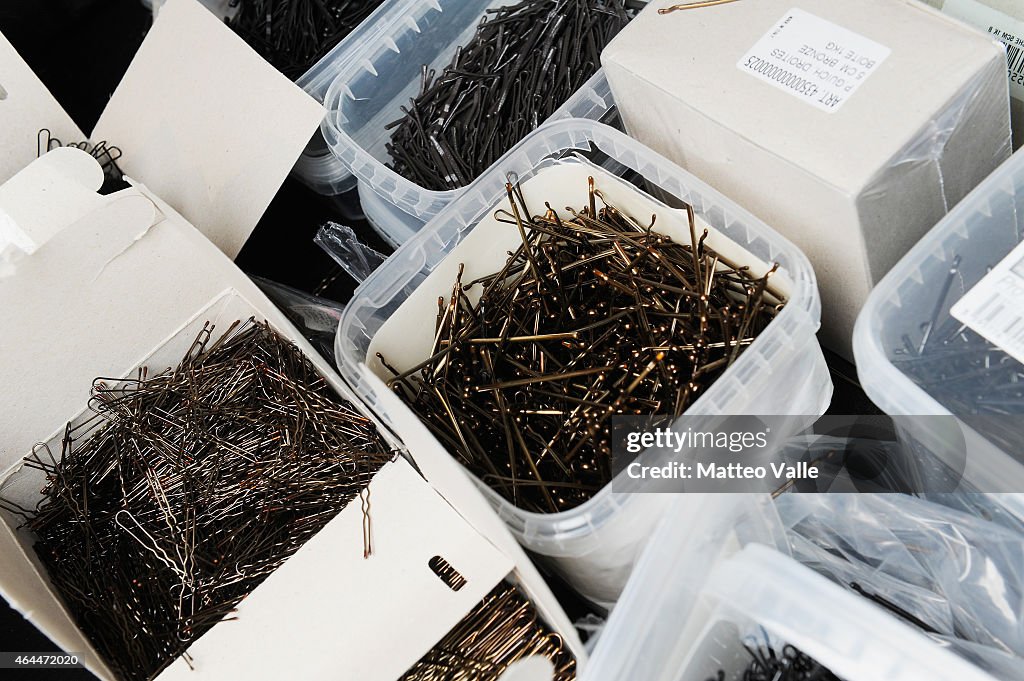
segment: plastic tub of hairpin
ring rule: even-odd
[[[1024,155],[1016,153],[946,216],[876,285],[856,323],[854,346],[860,380],[869,397],[895,420],[902,442],[912,449],[920,447],[939,458],[956,479],[962,479],[984,493],[1024,493],[1024,460],[1021,455],[1024,438],[1024,371],[1021,330],[1024,326],[1024,271],[1020,269],[1024,191]],[[936,429],[934,415],[951,416],[948,430]]]
[[[708,229],[707,244],[726,260],[748,266],[757,278],[773,268],[774,287],[788,302],[726,370],[684,412],[689,417],[723,414],[822,414],[830,399],[832,385],[814,334],[820,309],[812,269],[798,249],[699,180],[615,130],[589,120],[555,121],[526,138],[380,267],[359,288],[343,315],[336,340],[336,359],[344,377],[384,421],[397,428],[415,461],[419,446],[439,446],[409,407],[383,384],[430,357],[439,310],[438,297],[450,296],[458,272],[466,283],[500,268],[522,239],[515,224],[504,224],[494,216],[496,209],[508,209],[508,180],[515,177],[529,205],[578,206],[586,202],[589,177],[607,201],[647,222],[654,213],[657,227],[681,242],[689,243],[688,213],[680,205],[691,205],[698,230]],[[605,607],[616,600],[642,547],[666,504],[668,495],[614,493],[611,482],[576,497],[561,509],[521,508],[486,483],[482,472],[473,477],[525,547],[549,560],[582,595]],[[602,371],[591,367],[570,376],[594,376]],[[455,443],[446,439],[444,447],[455,455]],[[573,218],[568,211],[558,211],[567,222]],[[549,409],[526,409],[547,414]],[[506,446],[501,436],[495,446]]]
[[[625,681],[639,678],[702,681],[717,679],[795,679],[813,678],[848,681],[910,681],[918,679],[993,681],[993,677],[892,611],[850,591],[790,557],[789,537],[769,494],[688,494],[675,497],[641,556],[617,606],[610,615],[583,677],[588,681]]]
[[[595,74],[574,90],[567,90],[564,83],[533,83],[527,88],[505,75],[492,86],[481,80],[470,87],[460,82],[451,85],[454,98],[451,121],[438,129],[418,134],[410,117],[403,118],[422,88],[452,79],[444,72],[459,54],[482,54],[461,67],[473,72],[501,72],[489,62],[497,58],[485,42],[473,39],[484,18],[498,25],[508,18],[490,12],[516,4],[505,0],[393,0],[375,21],[380,27],[370,39],[347,42],[343,61],[323,99],[328,112],[321,126],[325,141],[337,159],[358,179],[367,219],[382,236],[393,244],[402,244],[515,143],[500,127],[515,124],[515,130],[530,131],[547,121],[570,117],[600,119],[613,104],[597,59],[587,67],[587,50],[551,50],[552,59],[578,59],[572,73]],[[616,0],[598,11],[587,2],[567,4],[577,8],[569,22],[582,22],[581,16],[596,17],[609,25],[591,34],[574,25],[564,29],[585,44],[619,27],[615,12],[633,12],[637,3]],[[519,11],[533,13],[516,24],[524,33],[544,24],[556,32],[560,19],[546,15],[557,3],[537,2]],[[539,34],[539,48],[562,45],[557,37]],[[477,98],[500,113],[489,116],[473,103]],[[477,140],[472,152],[460,154],[460,149],[471,147],[467,135]],[[420,108],[416,116],[433,117],[432,109]],[[543,102],[535,107],[524,102],[528,96]],[[549,66],[530,62],[534,71]],[[517,45],[523,59],[531,52]],[[533,87],[532,94],[514,93]],[[501,98],[502,87],[512,94]]]
[[[897,617],[837,585],[781,552],[757,542],[716,555],[694,555],[680,532],[670,533],[664,525],[637,568],[637,578],[612,614],[587,676],[588,681],[622,681],[635,678],[667,678],[691,681],[734,678],[795,681],[810,678],[826,681],[908,681],[919,679],[991,681],[995,678],[949,651]],[[680,561],[684,569],[677,569],[670,556]]]
[[[98,163],[82,150],[61,148],[46,154],[18,176],[18,192],[0,192],[6,212],[31,226],[38,248],[21,256],[0,289],[8,315],[1,334],[8,351],[0,372],[8,386],[3,407],[0,531],[0,592],[61,648],[76,655],[102,680],[145,678],[351,678],[384,680],[429,678],[437,663],[465,653],[466,636],[492,620],[517,629],[508,636],[523,643],[519,655],[550,658],[565,681],[586,657],[569,620],[528,558],[473,484],[447,456],[421,457],[419,471],[392,454],[398,442],[382,428],[384,461],[369,482],[369,496],[352,499],[303,545],[288,544],[287,533],[263,535],[269,550],[288,545],[296,551],[278,563],[194,551],[197,542],[239,531],[231,505],[215,513],[202,540],[189,540],[190,496],[182,493],[183,473],[208,450],[167,450],[179,463],[112,479],[140,484],[123,514],[116,503],[105,527],[129,528],[119,547],[151,564],[129,575],[120,562],[98,567],[99,537],[90,551],[48,556],[72,572],[85,564],[92,579],[120,579],[124,590],[76,591],[66,572],[55,573],[34,552],[39,536],[23,525],[50,484],[64,484],[80,447],[105,446],[102,438],[117,426],[147,437],[175,420],[194,433],[246,404],[227,405],[256,375],[282,374],[250,347],[231,348],[239,368],[204,374],[224,403],[219,415],[185,417],[165,398],[143,431],[141,421],[116,424],[120,413],[155,380],[192,381],[202,367],[194,358],[229,348],[234,334],[258,326],[274,333],[288,368],[309,360],[313,384],[347,402],[347,407],[320,405],[340,426],[376,423],[369,411],[267,298],[204,237],[151,192],[134,186],[108,197],[85,197],[103,182]],[[137,605],[155,579],[169,579],[186,603],[217,572],[233,585],[257,575],[262,581],[218,617],[184,604],[181,618],[145,620],[155,604]],[[71,535],[105,512],[100,494],[111,490],[88,475],[73,491]],[[263,476],[258,467],[242,480],[242,506],[271,516],[296,499],[315,501],[321,487],[285,491],[277,503],[259,508]],[[157,634],[171,637],[160,655],[115,659],[101,640],[130,646]],[[225,466],[244,465],[247,446],[222,421],[211,442],[229,441]],[[291,401],[285,397],[241,422],[290,413]],[[272,465],[302,466],[301,452],[293,452]],[[325,479],[327,488],[353,468],[343,466]],[[210,498],[195,514],[207,516],[218,500]],[[353,619],[337,617],[350,607],[360,614]],[[115,599],[127,594],[127,605],[118,610]],[[96,421],[104,408],[111,424]],[[122,629],[105,618],[113,611]],[[183,404],[200,404],[197,392]],[[501,613],[526,613],[518,621]],[[117,295],[130,287],[134,296]]]

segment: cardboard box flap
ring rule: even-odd
[[[271,681],[287,678],[392,681],[400,677],[462,619],[482,598],[513,570],[513,562],[472,529],[402,458],[382,468],[370,484],[374,554],[365,560],[362,554],[362,509],[356,500],[237,606],[237,621],[221,623],[189,648],[194,671],[180,658],[159,677],[163,679],[195,680],[240,678]],[[455,593],[428,566],[429,559],[440,554],[468,580],[465,586]]]
[[[0,309],[4,309],[4,323],[0,325],[0,347],[4,347],[4,360],[0,365],[0,382],[12,388],[0,394],[0,470],[7,469],[79,412],[87,402],[93,378],[100,375],[124,376],[148,352],[234,281],[256,288],[196,230],[175,216],[168,216],[136,188],[97,198],[101,206],[84,214],[31,255],[17,260],[12,274],[0,278]],[[66,174],[64,183],[49,183],[56,177],[31,166],[26,175],[36,182],[32,186],[16,177],[22,193],[20,205],[41,207],[68,192],[78,192],[81,187]],[[46,166],[73,156],[70,152],[34,162]]]
[[[126,174],[142,182],[162,196],[230,257],[236,256],[322,120],[323,107],[254,52],[211,12],[194,0],[171,0],[162,10],[93,131],[91,140],[107,140],[124,152],[118,163]],[[37,157],[38,131],[43,127],[67,144],[86,138],[9,42],[0,34],[0,147],[6,151],[0,159],[0,183],[6,182]]]
[[[505,554],[512,557],[516,565],[520,586],[549,625],[562,636],[566,644],[576,657],[578,666],[582,667],[586,660],[585,649],[575,629],[547,584],[522,548],[463,468],[440,444],[418,418],[364,363],[359,368],[394,426],[396,432],[405,444],[414,462],[428,482],[432,483],[459,512],[469,522]]]
[[[12,261],[21,255],[33,253],[55,235],[80,217],[103,204],[103,198],[96,193],[103,184],[103,172],[95,160],[83,151],[73,148],[59,148],[31,163],[25,170],[0,186],[0,257]]]
[[[659,15],[657,10],[676,3],[666,0],[652,3],[602,52],[602,64],[609,70],[629,71],[683,99],[688,107],[768,151],[852,194],[868,183],[875,172],[928,125],[934,113],[943,109],[956,97],[959,86],[1004,56],[994,40],[910,0],[863,0],[859,2],[836,2],[832,0],[758,0]],[[790,67],[758,62],[754,66],[783,84],[767,83],[737,65],[764,37],[780,30],[780,23],[796,10],[838,27],[835,35],[799,33],[805,29],[796,25],[780,49],[797,46],[779,59]],[[842,77],[844,68],[852,69],[848,79],[856,79],[853,91],[839,109],[826,113],[795,94],[805,81],[818,90]],[[878,66],[858,69],[861,49],[867,64],[871,43],[890,50]],[[838,60],[825,81],[814,79],[822,60]],[[878,102],[899,102],[898,113]],[[725,157],[723,163],[741,161]]]
[[[0,157],[0,183],[6,182],[37,157],[38,132],[42,128],[48,128],[56,138],[69,142],[80,142],[85,136],[48,90],[32,71],[5,37],[0,33],[0,149],[4,150]]]
[[[231,258],[238,253],[323,118],[323,107],[259,56],[211,12],[194,0],[170,0],[163,8],[93,131],[92,139],[105,139],[122,148],[121,168],[172,205]]]

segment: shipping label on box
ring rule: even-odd
[[[951,315],[1018,361],[1024,363],[1024,243],[1016,247],[990,272],[969,290],[951,309]]]
[[[737,68],[826,112],[837,111],[881,64],[891,53],[890,49],[856,33],[795,7],[785,14],[737,63]]]

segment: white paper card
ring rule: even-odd
[[[951,315],[1019,361],[1024,363],[1024,242],[1015,248],[988,274],[966,293],[951,309]]]
[[[1013,98],[1024,101],[1024,21],[1012,17],[975,0],[947,0],[942,9],[944,13],[979,28],[1006,45],[1010,94]]]
[[[823,111],[831,113],[837,111],[878,68],[891,52],[889,48],[866,37],[795,7],[784,15],[737,63],[737,68]]]
[[[92,133],[94,139],[108,139],[125,151],[118,163],[126,174],[142,182],[171,205],[230,257],[236,256],[322,120],[323,107],[264,60],[207,9],[193,0],[168,0]]]

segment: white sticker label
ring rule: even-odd
[[[1024,20],[1017,19],[987,6],[976,0],[947,0],[941,11],[946,14],[985,31],[992,37],[1004,43],[1007,51],[1008,72],[1011,97],[1024,101]]]
[[[952,316],[1019,361],[1024,363],[1024,242],[1012,250],[999,264],[964,295],[951,309]]]
[[[826,112],[836,112],[891,53],[890,49],[861,35],[804,11],[794,8],[783,16],[737,63],[738,68]]]

